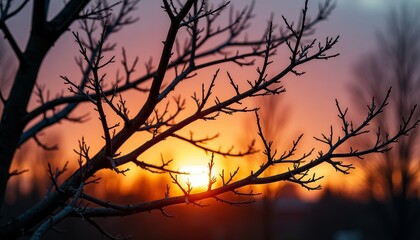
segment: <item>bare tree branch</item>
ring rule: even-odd
[[[28,48],[37,53],[34,49],[43,47],[35,59],[36,64],[28,74],[22,66],[18,71],[10,99],[18,102],[18,83],[25,87],[25,102],[8,103],[5,99],[5,114],[0,125],[0,150],[4,151],[6,145],[11,146],[2,135],[10,137],[14,145],[6,154],[10,162],[17,147],[32,137],[41,147],[48,148],[36,138],[39,132],[63,119],[81,120],[81,117],[72,118],[69,114],[83,101],[93,105],[100,122],[103,145],[94,154],[82,136],[75,151],[78,168],[65,178],[58,180],[67,169],[67,165],[54,171],[49,163],[47,171],[52,182],[46,197],[10,222],[0,227],[0,237],[16,238],[23,234],[34,231],[33,238],[38,240],[52,227],[67,217],[83,217],[109,239],[115,239],[93,220],[98,217],[125,216],[147,211],[157,210],[166,216],[171,216],[163,210],[175,204],[188,204],[201,207],[208,206],[203,200],[212,198],[220,202],[236,206],[253,202],[258,194],[243,187],[285,181],[297,184],[309,190],[321,189],[318,181],[323,177],[316,174],[314,167],[325,163],[346,175],[353,167],[348,158],[362,158],[369,154],[387,152],[392,144],[415,129],[419,123],[414,106],[409,113],[402,114],[400,130],[387,132],[379,128],[371,133],[370,124],[382,114],[388,104],[390,93],[379,103],[373,99],[362,122],[357,124],[351,121],[337,100],[336,105],[341,125],[339,132],[331,125],[330,132],[314,139],[324,145],[326,150],[314,154],[315,148],[297,155],[303,135],[294,140],[289,148],[280,152],[274,146],[272,137],[263,132],[263,122],[257,108],[251,106],[246,100],[256,97],[265,97],[284,93],[283,79],[289,74],[299,76],[305,73],[299,68],[306,63],[318,60],[326,60],[339,56],[331,51],[338,42],[338,37],[327,37],[320,42],[313,37],[315,24],[328,17],[334,6],[329,0],[320,5],[316,19],[309,21],[307,0],[304,4],[297,26],[283,17],[283,28],[278,36],[274,33],[278,25],[270,22],[264,30],[264,36],[251,41],[244,37],[252,19],[254,2],[240,11],[230,10],[227,23],[216,26],[218,17],[226,11],[229,2],[211,8],[207,1],[190,0],[182,1],[164,0],[162,8],[166,13],[169,25],[155,69],[151,60],[145,63],[146,71],[134,80],[132,76],[137,69],[138,57],[130,65],[124,47],[121,55],[122,75],[116,74],[113,80],[107,70],[117,57],[112,54],[116,44],[108,42],[109,36],[139,19],[131,16],[137,4],[138,0],[124,0],[118,5],[99,0],[87,8],[89,0],[77,1],[71,0],[48,22],[48,0],[34,3],[32,26],[33,30]],[[109,202],[82,191],[85,185],[102,183],[95,174],[104,169],[111,169],[113,173],[125,175],[130,169],[128,162],[152,173],[169,175],[171,182],[179,191],[178,195],[170,195],[168,184],[163,198],[122,204],[117,201]],[[80,52],[75,65],[80,68],[83,76],[80,82],[73,81],[71,76],[61,76],[69,92],[51,100],[45,87],[37,84],[37,73],[45,55],[54,42],[78,18],[81,31],[72,33]],[[194,137],[194,124],[204,121],[218,121],[222,115],[235,116],[239,114],[255,114],[257,133],[262,146],[261,155],[254,147],[253,141],[244,152],[220,148],[216,150],[205,145],[217,137],[219,133],[200,138]],[[153,158],[145,159],[144,153],[153,149],[163,151],[159,146],[169,137],[189,143],[194,147],[212,153],[207,166],[205,188],[195,188],[190,180],[184,181],[179,177],[189,173],[169,167],[172,160],[165,160],[162,155],[159,164]],[[234,170],[216,170],[218,154],[224,157],[250,157],[261,165],[240,173],[240,162]],[[136,90],[146,98],[136,109],[129,106],[121,94],[129,90]],[[254,73],[242,79],[232,71],[226,71],[227,75],[219,74],[225,66],[244,67],[257,65]],[[345,148],[350,141],[371,135],[376,138],[374,145],[363,148],[353,147]],[[180,85],[197,82],[201,83],[189,99],[176,91]],[[275,54],[283,46],[290,57],[285,66],[272,66]],[[131,149],[122,151],[123,146],[138,133],[142,134]],[[26,112],[31,94],[35,96],[39,106]],[[216,65],[217,69],[212,76],[199,75]],[[222,93],[217,90],[226,86],[232,91]],[[184,137],[182,131],[192,129],[189,137]],[[81,200],[94,205],[78,205]],[[111,9],[120,8],[116,14],[112,14]],[[24,57],[35,58],[24,51]],[[226,194],[230,194],[236,199],[232,200]],[[194,107],[189,108],[188,99]],[[30,80],[29,85],[22,84]],[[43,37],[51,35],[44,41]]]

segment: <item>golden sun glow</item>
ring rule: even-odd
[[[180,181],[181,183],[185,183],[189,182],[191,183],[191,187],[195,188],[200,187],[204,187],[208,186],[209,180],[209,170],[207,166],[196,166],[190,165],[192,166],[185,166],[181,167],[179,171],[181,172],[190,173],[185,175],[180,175]]]

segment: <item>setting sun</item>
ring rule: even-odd
[[[185,183],[190,182],[192,187],[196,188],[199,187],[204,187],[208,186],[209,180],[208,174],[209,170],[207,166],[185,166],[180,168],[180,172],[190,173],[187,175],[180,175],[181,183]]]

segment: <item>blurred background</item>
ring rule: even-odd
[[[101,219],[97,222],[111,234],[138,239],[320,239],[347,240],[376,239],[420,239],[419,164],[420,150],[418,130],[399,142],[390,152],[361,159],[345,159],[356,166],[349,176],[338,173],[330,166],[324,165],[314,170],[317,174],[326,176],[320,181],[323,190],[309,191],[297,185],[282,182],[262,187],[250,187],[261,194],[254,203],[237,207],[210,200],[202,201],[206,208],[190,204],[170,207],[165,214],[156,211],[123,218]],[[408,112],[414,104],[420,103],[420,1],[368,0],[336,0],[336,7],[328,19],[317,26],[314,36],[321,41],[327,37],[341,36],[333,51],[341,55],[331,60],[311,63],[300,68],[307,73],[300,77],[288,75],[283,82],[288,92],[279,96],[254,100],[251,104],[261,108],[263,131],[281,152],[288,149],[299,134],[304,133],[303,141],[299,148],[299,153],[307,152],[314,147],[323,149],[313,138],[329,131],[331,124],[339,133],[340,125],[334,99],[350,109],[350,115],[356,122],[362,118],[372,97],[383,99],[389,87],[393,88],[390,103],[385,114],[373,124],[391,132],[398,130],[400,117]],[[42,138],[45,143],[58,144],[59,151],[44,151],[30,141],[18,151],[13,169],[30,169],[30,171],[11,180],[7,198],[9,215],[14,216],[44,196],[50,183],[46,169],[48,163],[60,168],[68,160],[70,170],[78,166],[74,152],[82,135],[90,146],[92,154],[100,148],[101,129],[96,129],[97,119],[91,105],[83,104],[78,109],[78,115],[89,114],[87,122],[82,124],[65,122],[46,130]],[[149,58],[158,59],[167,27],[169,22],[161,8],[161,1],[143,0],[137,10],[140,20],[122,30],[113,41],[129,50],[127,56],[133,60],[136,55],[145,63]],[[171,178],[135,169],[124,178],[111,172],[100,172],[101,183],[87,190],[104,199],[128,202],[146,201],[163,197]],[[77,78],[80,74],[74,59],[78,52],[71,33],[66,33],[48,55],[40,74],[40,84],[44,84],[53,96],[67,90],[59,75]],[[275,24],[282,25],[281,15],[296,22],[305,1],[267,0],[255,2],[255,17],[248,32],[250,37],[260,38],[272,13]],[[257,131],[254,119],[240,116],[235,119],[238,127],[230,128],[227,117],[205,126],[207,130],[198,133],[202,135],[220,132],[220,137],[209,146],[228,148],[233,145],[241,149],[254,139]],[[175,145],[170,142],[141,156],[146,160],[159,153],[167,159],[174,159],[176,168],[187,166],[205,166],[211,157],[206,153],[182,144]],[[102,235],[83,219],[75,218],[63,222],[46,236],[51,239],[97,238]],[[0,39],[1,90],[7,91],[17,63],[5,39]],[[235,169],[239,164],[243,175],[260,165],[258,154],[245,159],[216,158],[216,169]],[[29,30],[30,6],[22,14],[11,21],[11,27],[21,46],[25,46]],[[255,74],[255,67],[245,70],[233,68],[229,69],[237,79],[248,79],[249,74]],[[289,59],[280,50],[271,66],[273,73]],[[249,0],[238,0],[231,3],[238,10],[250,4]],[[361,148],[372,145],[375,138],[352,144]],[[319,1],[310,1],[310,15],[316,15]],[[133,108],[140,99],[131,93],[126,93]],[[186,97],[196,90],[191,85],[180,90]],[[214,73],[211,69],[199,74],[206,76]],[[129,149],[136,143],[134,139],[124,148]],[[77,31],[78,26],[72,26],[71,30]],[[218,94],[224,95],[221,86]],[[34,99],[32,107],[39,104]]]

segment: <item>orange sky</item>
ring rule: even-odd
[[[281,109],[273,109],[272,112],[289,115],[287,127],[282,134],[289,137],[283,141],[290,142],[300,133],[306,133],[299,152],[308,151],[317,144],[312,137],[328,131],[330,125],[338,123],[334,99],[338,98],[344,106],[352,106],[347,89],[349,82],[353,80],[352,67],[365,53],[374,49],[374,32],[382,28],[388,4],[393,1],[352,1],[340,0],[328,21],[319,24],[316,35],[319,40],[329,36],[340,35],[340,41],[333,51],[342,54],[337,58],[327,61],[316,61],[299,68],[308,73],[301,77],[289,75],[283,80],[288,92],[282,98],[288,107],[287,113]],[[121,46],[129,49],[128,54],[129,59],[139,56],[140,62],[136,77],[144,71],[143,64],[151,55],[156,63],[162,47],[161,41],[164,37],[168,21],[160,7],[161,1],[141,1],[138,11],[140,21],[116,34],[112,40],[118,41],[116,66],[119,66]],[[67,89],[59,75],[65,75],[76,81],[81,77],[74,62],[74,57],[77,53],[77,47],[70,33],[66,33],[49,53],[39,74],[40,83],[46,85],[54,94]],[[92,149],[92,156],[102,145],[100,137],[103,131],[98,127],[98,120],[90,104],[82,104],[75,115],[90,112],[90,119],[86,124],[64,123],[53,127],[46,133],[57,132],[62,140],[60,144],[62,162],[69,160],[71,164],[76,164],[72,149],[77,148],[79,139],[83,136]],[[187,134],[192,129],[198,138],[217,132],[221,134],[220,138],[210,145],[217,148],[222,145],[225,150],[232,145],[237,145],[238,141],[256,131],[256,126],[248,126],[246,118],[254,117],[252,113],[245,116],[235,117],[223,117],[216,123],[194,124],[195,128],[187,128],[181,132]],[[160,153],[166,160],[174,158],[173,168],[178,168],[184,165],[206,165],[210,158],[201,150],[193,149],[186,144],[167,140],[158,148],[151,150],[140,156],[141,160],[160,161]],[[256,1],[256,15],[249,33],[262,33],[270,12],[275,11],[275,21],[280,21],[281,14],[293,18],[299,12],[304,1],[285,1],[272,0],[268,1]],[[351,176],[345,176],[355,180],[347,181],[328,165],[316,169],[317,174],[326,176],[321,183],[335,187],[347,187],[352,188],[359,176],[355,170]],[[255,66],[245,70],[222,67],[218,81],[217,96],[224,96],[227,82],[226,71],[229,70],[236,79],[249,79],[255,72]],[[243,174],[249,173],[250,169],[246,161],[235,159],[227,159],[217,156],[216,161],[219,170],[227,166],[241,165]],[[143,172],[133,168],[126,178],[131,180],[120,183],[124,189],[134,188]],[[25,21],[15,21],[13,30],[17,35],[21,45],[25,45]],[[144,97],[136,93],[123,94],[128,101],[133,113]],[[190,96],[195,89],[191,86],[181,86],[182,95],[192,104]],[[125,151],[134,148],[141,135],[130,140],[121,150]],[[203,79],[210,80],[215,69],[199,73]],[[232,1],[235,7],[240,8],[250,1]],[[308,196],[306,190],[301,189],[303,195],[310,199],[316,197],[317,193],[312,192]],[[276,67],[285,63],[278,60],[272,66],[274,73]],[[312,5],[310,11],[313,15],[317,9],[317,3]],[[277,59],[287,59],[287,56],[278,56]],[[77,30],[77,26],[72,26],[71,30]],[[24,12],[29,14],[28,6]]]

